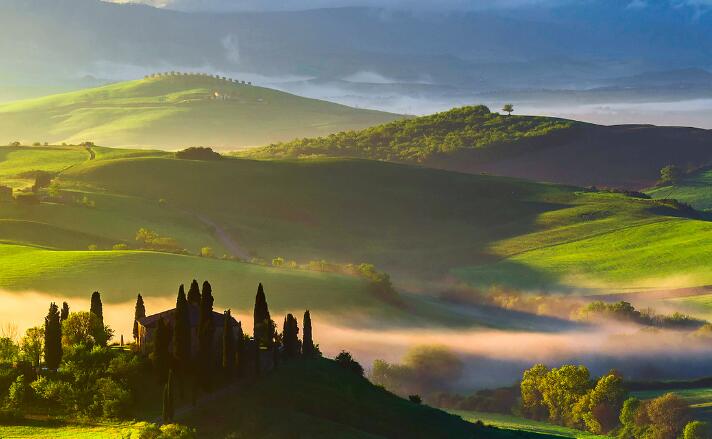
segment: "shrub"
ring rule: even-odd
[[[124,433],[123,439],[192,439],[196,438],[196,431],[185,426],[177,424],[168,424],[158,427],[156,424],[144,422],[136,423],[130,432]]]
[[[685,427],[683,431],[683,439],[710,439],[712,436],[712,432],[709,427],[708,423],[700,421],[693,421],[688,423]]]
[[[413,395],[409,395],[408,397],[409,401],[414,402],[412,403],[420,404],[422,403],[422,399],[419,395],[415,394]]]
[[[26,380],[24,376],[18,376],[14,382],[13,382],[8,391],[7,402],[9,408],[18,409],[24,405],[28,400],[30,396],[31,388],[27,385]]]
[[[353,358],[349,352],[345,351],[341,351],[334,359],[338,365],[359,375],[362,376],[364,375],[364,370],[362,366],[355,360]]]
[[[128,250],[128,245],[124,243],[116,243],[118,244],[114,244],[112,248],[114,250],[122,251],[124,250]]]
[[[213,258],[214,256],[214,252],[212,248],[207,246],[201,248],[200,254],[202,257],[206,257]]]
[[[107,418],[119,418],[127,414],[130,408],[131,402],[131,396],[130,392],[124,389],[112,379],[108,378],[101,378],[96,381],[96,390],[94,396],[94,401],[89,411]]]
[[[91,244],[87,247],[89,251],[96,251],[98,250],[98,246],[95,244]]]
[[[206,147],[190,147],[183,150],[176,152],[176,157],[180,159],[197,160],[218,160],[222,158],[220,154],[212,150],[212,148]]]

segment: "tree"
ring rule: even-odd
[[[299,355],[301,350],[300,341],[299,343],[298,334],[299,330],[297,321],[291,313],[286,316],[283,327],[282,338],[285,354],[289,358],[293,358]]]
[[[60,321],[62,322],[66,320],[69,316],[70,310],[68,303],[65,301],[63,304],[60,315]]]
[[[675,165],[667,165],[660,170],[660,177],[659,184],[672,184],[677,183],[683,174],[682,169]]]
[[[622,439],[636,438],[642,436],[645,425],[638,425],[641,417],[641,401],[634,397],[629,397],[623,404],[620,414],[619,419],[621,426],[617,436]],[[647,415],[645,419],[647,423]]]
[[[109,328],[101,323],[95,313],[81,311],[72,313],[62,324],[62,341],[65,346],[82,345],[89,347],[96,345],[101,345],[99,341],[104,340],[104,343],[113,336],[113,331]]]
[[[229,309],[224,312],[224,321],[222,337],[222,365],[223,371],[227,379],[232,378],[234,372],[235,360],[235,340],[233,330],[232,319],[230,310]]]
[[[246,354],[245,345],[246,347],[245,336],[242,327],[241,322],[238,321],[236,328],[236,341],[235,346],[236,358],[236,362],[235,367],[239,376],[243,376],[245,371],[246,359]]]
[[[273,337],[274,327],[270,315],[266,298],[262,284],[260,283],[257,291],[254,310],[254,327],[253,336],[259,347],[272,347],[274,341]]]
[[[502,111],[508,113],[508,116],[511,116],[511,114],[514,110],[514,106],[511,104],[505,104],[502,109]]]
[[[200,288],[198,282],[194,279],[193,279],[189,288],[187,295],[187,299],[188,303],[189,303],[199,307],[201,299]]]
[[[189,365],[191,358],[191,346],[190,319],[188,303],[184,290],[184,287],[181,283],[177,296],[174,319],[173,338],[173,353],[177,366],[177,370],[184,370]]]
[[[91,297],[90,313],[96,315],[100,323],[97,331],[94,335],[95,340],[98,345],[102,346],[106,346],[108,340],[105,336],[104,328],[103,311],[103,307],[100,294],[98,291],[95,291]]]
[[[174,415],[173,388],[173,370],[168,370],[167,380],[164,387],[163,400],[162,416],[164,424],[168,424],[172,423]]]
[[[214,299],[212,295],[212,288],[208,281],[204,281],[202,288],[201,295],[200,309],[198,327],[198,341],[199,345],[198,354],[198,363],[201,370],[201,380],[204,386],[209,386],[211,374],[211,367],[214,361],[213,354],[213,342],[214,328],[212,315]]]
[[[712,432],[708,423],[700,421],[693,421],[688,423],[685,427],[683,431],[683,439],[708,439],[712,436]]]
[[[544,402],[542,392],[543,382],[549,370],[544,364],[537,364],[524,372],[520,386],[523,408],[526,414],[535,419],[542,420],[548,415],[548,410]]]
[[[587,393],[590,387],[590,374],[588,370],[585,366],[564,365],[559,368],[551,369],[542,382],[542,391],[543,401],[548,409],[550,422],[567,426],[576,426],[576,420],[573,415],[573,408],[579,399]]]
[[[363,376],[364,372],[363,367],[355,360],[353,358],[349,352],[345,351],[341,351],[334,359],[337,364],[338,365],[358,375]]]
[[[605,434],[614,429],[617,425],[619,420],[618,417],[622,407],[626,392],[623,386],[623,381],[621,376],[614,372],[612,372],[601,377],[593,388],[573,406],[574,418],[579,427],[583,426],[589,431],[596,434]]]
[[[165,383],[167,378],[170,362],[169,346],[170,340],[169,330],[162,316],[157,322],[154,334],[152,360],[155,372],[160,383]]]
[[[142,294],[138,294],[135,306],[135,310],[133,326],[133,334],[134,340],[137,340],[139,335],[138,332],[138,320],[146,316],[146,311],[143,299],[141,295]]]
[[[60,364],[62,356],[62,329],[60,319],[60,313],[57,306],[54,302],[50,305],[48,313],[45,319],[44,342],[44,356],[46,366],[50,369],[56,370]]]
[[[20,343],[22,352],[31,362],[35,366],[40,366],[41,358],[44,347],[44,327],[38,326],[36,327],[28,328]]]
[[[310,314],[309,310],[304,312],[303,325],[303,336],[302,351],[303,355],[309,357],[315,355],[315,347],[313,342],[312,329]]]
[[[654,437],[661,439],[675,439],[682,431],[684,427],[689,420],[689,406],[682,398],[672,393],[667,393],[659,397],[646,402],[646,411]]]

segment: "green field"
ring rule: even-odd
[[[486,424],[505,429],[537,433],[551,437],[591,439],[606,439],[610,436],[594,435],[594,434],[570,428],[510,415],[496,413],[492,413],[465,411],[456,411],[452,413],[459,415],[464,419],[473,422],[479,419]]]
[[[691,205],[697,209],[702,210],[708,210],[712,209],[712,192],[710,189],[712,186],[712,169],[704,169],[682,177],[680,182],[673,185],[668,185],[652,188],[646,191],[652,198],[673,198]]]
[[[319,100],[309,99],[262,87],[245,85],[199,75],[183,76],[174,75],[118,83],[105,86],[0,105],[0,130],[7,141],[16,140],[25,142],[76,143],[87,141],[110,146],[133,146],[175,149],[186,146],[203,145],[229,149],[292,139],[298,137],[322,135],[343,130],[358,129],[393,120],[401,116],[376,111],[357,109]]]

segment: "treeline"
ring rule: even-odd
[[[669,315],[656,314],[653,309],[638,310],[628,302],[622,301],[612,303],[608,303],[601,301],[594,301],[579,310],[576,315],[579,320],[590,321],[594,321],[604,319],[635,323],[648,326],[673,329],[698,329],[704,326],[707,322],[679,312],[675,312]]]
[[[273,144],[266,147],[250,151],[249,155],[266,157],[341,156],[413,162],[424,162],[437,155],[453,153],[465,149],[475,149],[486,148],[496,144],[513,142],[521,139],[546,135],[554,131],[573,127],[575,122],[543,117],[504,116],[490,111],[485,105],[456,108],[448,111],[426,116],[400,120],[358,131],[347,131],[323,137],[298,139],[290,142]]]

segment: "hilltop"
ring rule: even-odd
[[[353,108],[320,100],[310,99],[228,78],[170,72],[141,79],[40,98],[9,103],[0,105],[0,130],[7,139],[24,142],[77,143],[88,141],[109,146],[132,146],[174,149],[187,146],[204,145],[229,149],[287,140],[297,137],[323,135],[343,130],[358,129],[400,118],[394,114]]]
[[[637,125],[603,126],[547,117],[499,115],[482,106],[458,108],[428,116],[396,121],[358,131],[343,132],[323,137],[300,139],[241,152],[241,156],[257,158],[291,158],[317,156],[334,157],[354,157],[420,164],[431,167],[471,173],[484,173],[583,186],[616,186],[639,189],[652,185],[658,179],[660,169],[670,163],[683,167],[706,164],[712,159],[712,132],[702,129]]]

